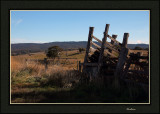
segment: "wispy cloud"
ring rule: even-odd
[[[16,25],[20,24],[23,20],[21,19],[17,19],[19,20],[12,20],[12,24]]]
[[[16,24],[19,24],[24,20],[20,19],[18,20],[17,20]]]

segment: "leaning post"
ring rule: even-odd
[[[112,38],[116,39],[117,37],[118,36],[113,34],[112,37]],[[115,42],[112,40],[111,39],[111,43],[113,46]],[[109,52],[112,53],[112,51],[113,50],[109,49]]]
[[[116,68],[115,76],[121,76],[119,75],[123,74],[123,70],[125,63],[127,59],[128,51],[127,45],[129,34],[130,33],[124,33],[123,41],[121,50],[119,55],[118,62]]]
[[[86,65],[84,64],[88,62],[87,59],[88,59],[88,55],[90,50],[92,38],[94,29],[94,27],[90,27],[89,30],[88,41],[86,49],[86,52],[84,60],[83,68],[83,72],[85,72]]]
[[[104,35],[104,38],[103,36],[101,47],[100,54],[98,62],[98,73],[101,73],[99,72],[101,67],[103,63],[104,50],[106,41],[107,39],[109,27],[109,24],[106,24]]]

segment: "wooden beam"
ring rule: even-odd
[[[113,48],[113,45],[106,41],[104,45],[110,49],[111,50],[116,51],[114,52],[119,53],[119,51]],[[95,37],[95,36],[91,36],[100,43],[102,44],[102,41]]]
[[[103,42],[94,36],[91,37],[93,38],[99,42],[100,43],[101,43]]]
[[[120,45],[121,47],[122,44],[118,41],[109,35],[108,34],[108,38],[109,38]]]
[[[87,61],[88,55],[91,45],[92,38],[94,29],[94,27],[90,27],[89,30],[88,41],[86,49],[86,55],[85,53],[84,63],[85,63],[89,62]],[[83,67],[83,73],[85,70],[85,64]]]
[[[100,48],[101,48],[101,47],[92,41],[91,42],[95,47]]]
[[[123,41],[122,46],[123,47],[127,48],[127,44],[129,35],[129,33],[124,33]]]
[[[97,50],[95,48],[91,47],[90,48],[90,52],[95,52]]]
[[[106,41],[105,46],[111,50],[117,52],[115,53],[119,53],[119,51],[108,45],[112,45],[110,43]]]
[[[107,50],[105,50],[103,51],[113,57],[117,57],[115,55],[111,53]]]
[[[109,27],[109,24],[106,24],[104,35],[104,37],[102,41],[101,50],[98,62],[98,73],[101,73],[99,72],[103,62],[103,58],[104,52],[105,43],[107,39]]]
[[[121,50],[119,55],[118,62],[116,68],[115,76],[121,76],[123,74],[123,70],[125,63],[127,59],[128,52],[128,48],[125,47],[127,47],[127,43],[129,35],[129,33],[124,33],[124,36]]]
[[[117,57],[115,55],[111,53],[107,50],[104,50],[104,52],[114,57]],[[102,48],[101,47],[92,41],[91,43],[98,48]]]

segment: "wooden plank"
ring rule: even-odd
[[[113,47],[109,46],[109,44],[112,45],[110,43],[106,41],[105,46],[111,50],[114,51],[119,54],[119,51],[113,48]],[[108,44],[108,45],[107,44]]]
[[[109,35],[108,34],[108,38],[109,38],[120,45],[121,47],[122,44],[118,41]]]
[[[91,37],[93,38],[100,43],[101,43],[103,42],[94,36]]]
[[[114,52],[119,53],[119,51],[113,48],[113,45],[106,41],[106,42],[107,43],[103,44],[111,50],[116,51]],[[102,41],[95,37],[95,36],[91,36],[100,43],[102,44]]]
[[[98,73],[101,73],[99,72],[103,62],[103,58],[104,52],[105,43],[107,39],[109,27],[109,24],[106,24],[104,35],[104,37],[102,41],[101,50],[98,62]]]
[[[107,50],[105,50],[103,51],[113,57],[117,57],[115,55],[111,53]]]
[[[95,48],[91,47],[90,48],[90,52],[95,52],[97,50]]]
[[[92,41],[91,42],[95,47],[100,48],[101,48],[101,47]]]
[[[107,50],[103,50],[106,51],[104,52],[114,57],[117,57],[115,55],[111,53]],[[101,47],[92,41],[91,43],[98,48],[102,48]]]
[[[88,53],[88,57],[89,57],[93,54],[90,53]]]
[[[89,62],[87,60],[89,52],[91,45],[92,38],[94,29],[94,27],[90,27],[89,30],[88,41],[86,49],[86,55],[85,53],[84,63],[85,63]],[[85,72],[85,64],[83,67],[83,72]]]

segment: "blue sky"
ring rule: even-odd
[[[109,35],[115,34],[118,35],[117,40],[121,42],[122,42],[123,36],[124,33],[128,31],[129,35],[128,43],[136,44],[137,43],[149,43],[149,11],[99,11],[45,11],[19,11],[13,10],[15,11],[11,11],[11,43],[44,43],[58,41],[87,41],[88,37],[89,27],[95,27],[94,30],[94,36],[98,37],[99,39],[103,39],[103,34],[105,27],[106,24],[110,24],[109,31]]]

